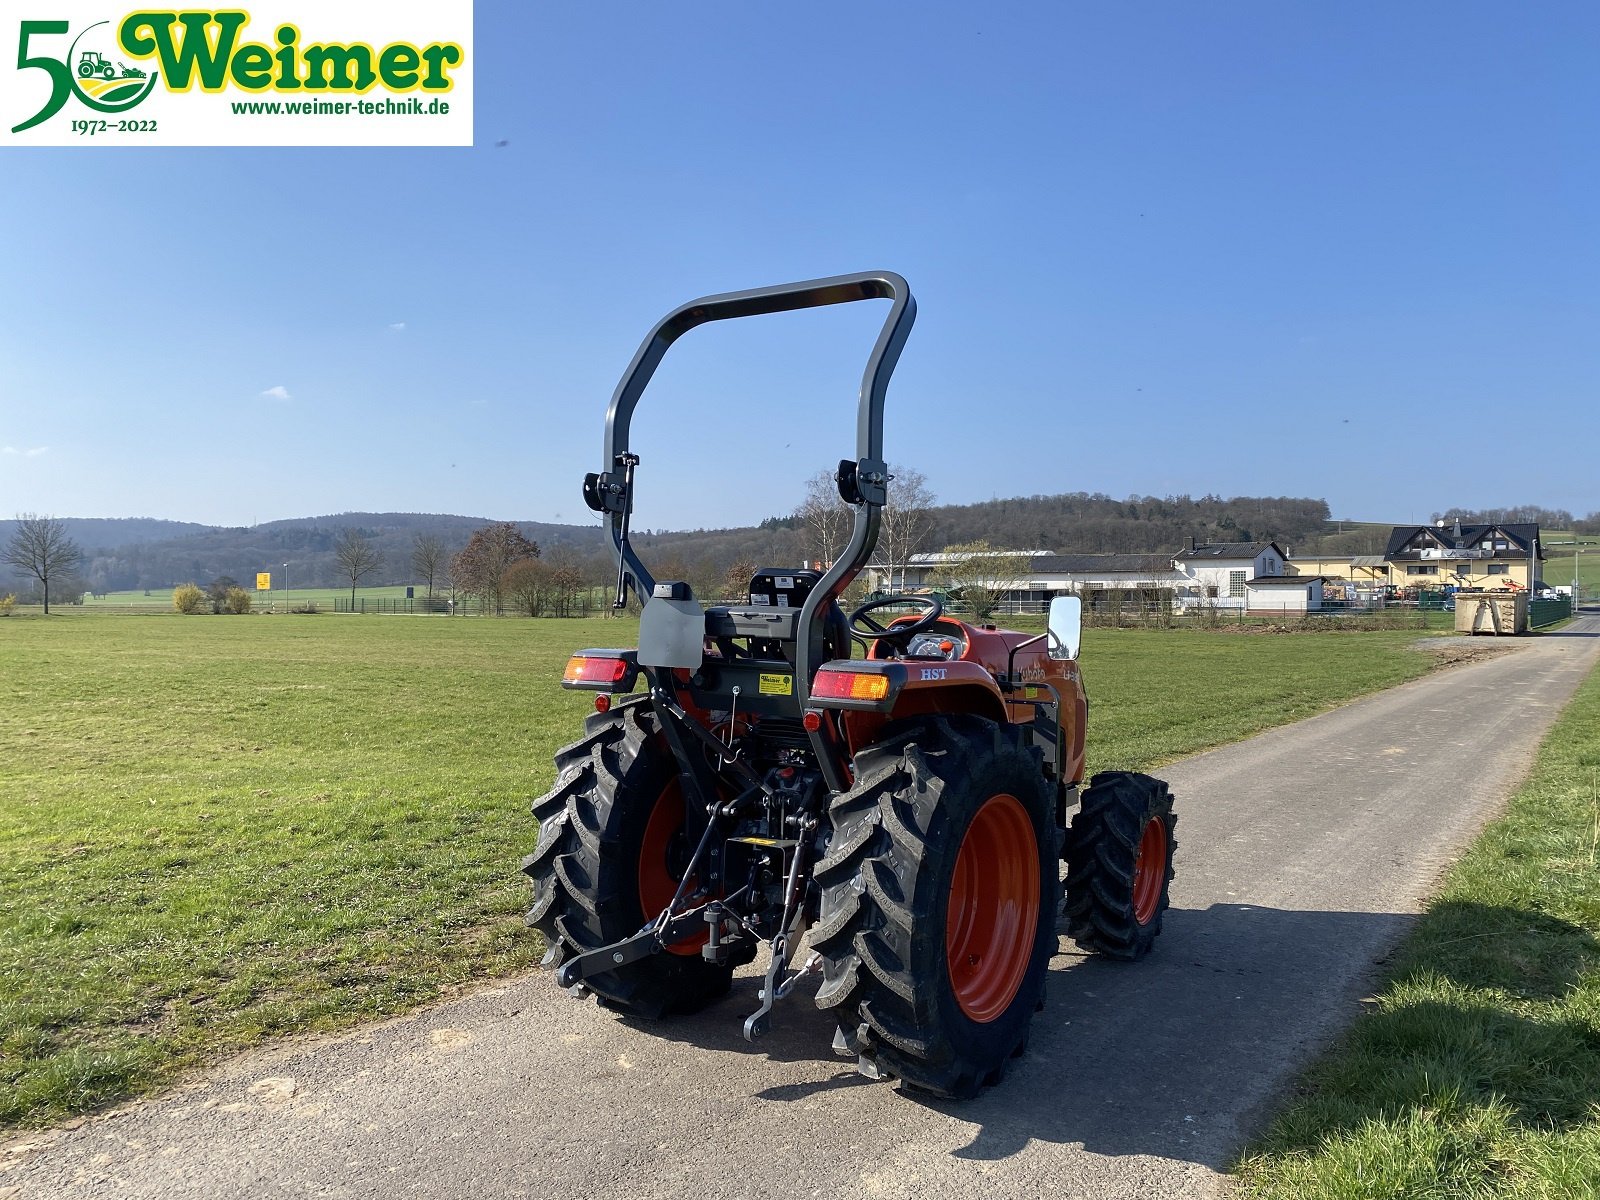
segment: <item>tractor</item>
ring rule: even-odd
[[[602,470],[584,477],[583,498],[605,523],[617,567],[613,607],[642,603],[637,647],[580,649],[567,663],[562,686],[595,694],[583,736],[557,753],[555,786],[532,804],[539,840],[522,867],[533,883],[527,922],[542,933],[558,985],[626,1015],[651,1018],[697,1010],[730,993],[735,970],[765,953],[756,1005],[742,1028],[752,1042],[771,1029],[773,1008],[813,975],[815,1003],[836,1020],[833,1048],[867,1074],[933,1096],[965,1100],[996,1081],[1025,1049],[1061,924],[1081,948],[1116,959],[1142,958],[1162,929],[1175,848],[1172,794],[1162,781],[1132,772],[1103,772],[1083,786],[1087,700],[1077,659],[1082,615],[1076,596],[1054,598],[1044,633],[1026,634],[956,619],[935,596],[883,595],[846,613],[839,600],[872,556],[892,481],[881,444],[887,386],[915,317],[916,304],[902,276],[878,271],[705,297],[676,308],[650,331],[615,390],[606,418]],[[890,301],[862,380],[855,458],[840,461],[835,482],[854,519],[848,545],[831,565],[759,568],[741,601],[704,607],[686,582],[654,578],[628,535],[640,458],[629,446],[631,415],[658,365],[676,338],[707,322],[867,300]]]
[[[81,55],[77,71],[80,78],[88,78],[97,74],[107,81],[114,79],[117,73],[113,64],[97,51],[84,51]]]

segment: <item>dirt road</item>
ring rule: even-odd
[[[1318,1045],[1354,1015],[1372,964],[1404,931],[1442,868],[1494,812],[1526,769],[1534,745],[1600,652],[1600,617],[1586,616],[1569,629],[1169,768],[1181,811],[1175,905],[1154,956],[1139,965],[1107,964],[1064,951],[1056,960],[1031,1048],[1002,1087],[967,1105],[928,1104],[861,1077],[829,1052],[831,1025],[798,993],[780,1010],[777,1031],[753,1048],[738,1037],[757,982],[743,977],[730,1000],[696,1017],[642,1029],[559,993],[545,975],[519,979],[402,1020],[337,1039],[303,1041],[236,1060],[153,1102],[13,1146],[0,1160],[0,1200],[70,1197],[584,1197],[1053,1197],[1201,1197],[1222,1191],[1221,1169],[1282,1086]]]

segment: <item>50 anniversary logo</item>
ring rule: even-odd
[[[289,15],[264,21],[257,10],[138,10],[106,18],[103,4],[67,4],[75,13],[19,20],[9,32],[17,40],[14,56],[0,40],[0,129],[10,129],[0,144],[74,144],[92,138],[129,144],[248,145],[471,145],[471,2],[387,3],[318,0],[311,8],[318,30],[337,29],[345,36],[310,38]],[[443,36],[415,36],[442,25]]]

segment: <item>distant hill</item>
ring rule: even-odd
[[[362,531],[385,558],[382,570],[362,581],[367,585],[416,583],[410,559],[418,535],[437,535],[452,554],[492,518],[450,514],[347,512],[233,528],[140,519],[65,519],[68,533],[85,551],[84,584],[95,591],[162,590],[190,580],[203,584],[225,574],[248,584],[258,571],[270,571],[280,583],[285,563],[293,586],[335,586],[341,583],[334,554],[335,541],[346,527]],[[1155,552],[1179,550],[1188,541],[1276,539],[1291,551],[1330,552],[1337,541],[1364,542],[1378,535],[1365,529],[1341,540],[1323,499],[1287,497],[1110,497],[1102,494],[1070,493],[934,507],[925,550],[984,539],[997,547],[1072,552]],[[699,588],[714,585],[737,560],[761,565],[788,565],[818,557],[804,524],[792,516],[778,516],[749,527],[712,530],[662,531],[639,526],[633,541],[659,577],[692,579]],[[608,577],[611,567],[604,533],[598,524],[569,525],[524,521],[516,523],[547,557],[560,554],[586,566],[597,581]],[[0,539],[10,538],[16,522],[0,520]]]
[[[82,547],[125,545],[169,539],[212,528],[201,524],[146,518],[62,518],[69,536]],[[17,521],[0,519],[0,544],[7,543],[16,531]]]
[[[290,582],[296,586],[333,586],[341,583],[333,548],[341,531],[352,526],[365,534],[384,557],[384,569],[363,580],[363,584],[413,583],[411,556],[418,534],[438,535],[452,553],[465,545],[472,531],[492,522],[489,518],[444,514],[346,513],[276,521],[250,527],[223,527],[171,521],[62,518],[67,534],[86,552],[81,576],[85,588],[97,591],[162,590],[190,580],[204,584],[223,575],[253,583],[256,572],[269,570],[280,581],[286,563]],[[589,527],[518,521],[519,528],[547,554],[564,550],[586,557],[604,547],[600,526]],[[14,535],[16,521],[0,521],[0,544]],[[11,568],[0,568],[0,578],[16,575]]]

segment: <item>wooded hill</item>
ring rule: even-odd
[[[491,518],[438,514],[358,512],[272,522],[244,529],[141,520],[64,519],[68,534],[85,552],[82,574],[85,587],[98,591],[166,589],[189,580],[203,584],[224,574],[250,583],[258,571],[271,571],[279,584],[285,562],[294,587],[348,585],[338,574],[333,545],[344,529],[357,528],[385,558],[382,570],[362,580],[363,586],[416,582],[410,559],[418,535],[437,535],[452,554]],[[1130,497],[1119,500],[1100,494],[1074,493],[931,507],[925,550],[982,540],[998,548],[1068,552],[1175,552],[1194,540],[1240,541],[1274,539],[1290,551],[1333,552],[1338,532],[1324,500],[1292,497]],[[777,516],[745,528],[680,531],[636,530],[633,541],[659,577],[719,582],[732,564],[789,565],[819,557],[808,528],[799,516]],[[524,534],[539,545],[543,557],[572,560],[603,581],[611,568],[600,526],[517,522]],[[11,537],[16,522],[0,520],[0,544]]]

